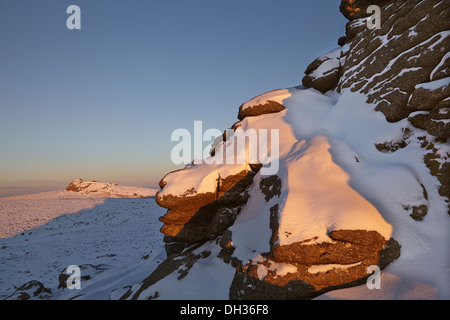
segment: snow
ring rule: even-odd
[[[294,273],[297,272],[297,267],[293,265],[285,263],[278,263],[271,261],[269,267],[266,266],[262,264],[257,264],[257,271],[258,277],[261,281],[262,280],[266,277],[269,271],[274,272],[275,272],[275,277],[288,275],[286,274],[290,273]]]
[[[415,27],[415,25],[410,31],[408,35],[408,37],[417,37],[418,33],[415,31],[414,32]]]
[[[339,59],[331,59],[324,61],[321,65],[310,74],[311,77],[316,78],[320,78],[335,70],[337,71],[340,65],[340,63]]]
[[[432,81],[434,80],[434,76],[438,70],[442,67],[447,60],[450,59],[450,52],[449,52],[444,55],[444,56],[441,60],[433,70],[430,75],[430,81]]]
[[[437,7],[439,5],[443,2],[443,0],[433,6],[433,8]]]
[[[193,165],[183,170],[175,172],[177,174],[168,174],[164,179],[168,184],[159,192],[158,197],[163,197],[169,195],[181,197],[189,197],[198,194],[211,192],[216,193],[218,178],[225,179],[231,175],[235,175],[245,170],[250,171],[247,162],[240,164],[222,164],[200,165]]]
[[[206,244],[199,249],[202,251],[207,250],[211,251],[211,255],[204,259],[197,261],[189,271],[189,276],[178,280],[180,275],[177,271],[171,274],[146,290],[140,295],[139,299],[143,300],[157,292],[162,300],[228,300],[229,288],[235,273],[235,269],[230,265],[224,263],[217,256],[220,250],[214,241]]]
[[[347,43],[345,46],[337,48],[316,59],[322,62],[320,66],[311,72],[309,75],[314,78],[320,78],[324,76],[333,71],[338,70],[341,64],[340,59],[343,53],[350,49]]]
[[[443,31],[436,34],[433,38],[434,40],[434,37],[439,36],[439,40],[438,40],[431,45],[428,49],[430,50],[434,50],[435,47],[446,39],[450,36],[450,30],[445,30],[447,31]]]
[[[450,110],[450,108],[442,108],[439,110],[439,114],[447,114]]]
[[[450,77],[446,77],[448,78],[444,78],[426,83],[417,84],[415,87],[415,89],[423,88],[431,91],[436,90],[442,88],[448,87],[450,84]]]
[[[257,258],[261,252],[270,252],[269,236],[271,232],[269,225],[270,208],[265,201],[264,196],[258,186],[260,182],[261,177],[260,175],[256,175],[253,187],[250,191],[250,197],[245,207],[238,216],[234,225],[229,228],[233,235],[233,244],[236,248],[232,255],[245,262],[257,259]]]
[[[323,55],[318,58],[317,59],[317,60],[324,61],[331,59],[339,59],[342,55],[342,53],[347,51],[348,49],[349,51],[349,45],[347,44],[342,47],[338,47]]]
[[[285,245],[317,237],[316,243],[331,241],[327,235],[330,231],[339,229],[364,230],[375,230],[387,239],[391,237],[392,227],[383,217],[372,203],[361,196],[359,190],[350,184],[351,176],[346,172],[355,165],[355,156],[364,157],[353,151],[351,147],[338,139],[339,134],[355,136],[350,129],[353,122],[362,121],[358,116],[356,120],[347,114],[347,102],[341,103],[341,114],[336,116],[336,96],[331,95],[327,96],[313,89],[307,89],[298,91],[285,101],[286,110],[270,116],[270,121],[265,117],[255,117],[249,121],[242,121],[242,127],[262,128],[267,126],[280,130],[280,171],[278,175],[283,183],[280,205],[279,222],[279,245]],[[270,209],[276,202],[265,203],[264,197],[257,187],[251,191],[251,197],[234,224],[230,229],[233,233],[233,241],[236,246],[235,256],[244,261],[254,260],[255,252],[266,252],[270,249],[268,245],[269,224],[268,220]],[[336,120],[344,127],[336,130]],[[254,185],[258,186],[260,177],[257,176]],[[336,163],[336,158],[348,166]],[[331,112],[335,121],[329,122]],[[361,138],[362,132],[355,137]],[[338,131],[330,134],[330,130]]]
[[[408,72],[412,72],[421,70],[423,68],[421,67],[415,67],[411,68],[404,68],[395,78],[392,79],[395,79],[397,77],[399,77]]]
[[[312,266],[308,268],[308,272],[314,274],[321,273],[325,273],[334,269],[343,270],[344,270],[358,265],[362,263],[361,262],[350,264],[347,265],[337,264],[312,265]]]
[[[359,27],[363,25],[367,24],[367,22],[368,18],[360,18],[350,21],[352,27]]]
[[[372,230],[377,231],[388,240],[392,232],[392,226],[385,221],[374,206],[349,185],[350,176],[340,166],[335,163],[329,150],[333,147],[327,137],[323,135],[318,135],[308,142],[303,140],[294,147],[284,167],[286,172],[280,174],[282,180],[287,180],[288,189],[280,218],[279,239],[279,245],[286,245],[318,237],[317,242],[331,241],[326,234],[334,230]]]

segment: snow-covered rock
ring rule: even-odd
[[[375,104],[377,110],[381,111],[389,122],[396,122],[406,118],[413,112],[421,110],[431,110],[442,100],[449,96],[448,89],[432,94],[420,92],[425,88],[430,89],[427,83],[449,77],[448,60],[450,48],[450,7],[446,1],[435,0],[386,1],[381,11],[381,29],[368,29],[363,17],[355,32],[348,32],[356,27],[347,28],[347,42],[350,47],[345,56],[345,62],[342,66],[342,75],[339,80],[338,89],[340,93],[349,90],[367,95],[367,102]],[[352,6],[360,8],[362,13],[366,11],[367,6],[359,5],[357,0]],[[450,82],[442,80],[441,84],[447,87]],[[365,1],[374,4],[381,5],[376,1]],[[356,22],[352,21],[348,23],[353,26]],[[429,98],[421,99],[421,95]]]
[[[383,270],[387,268],[399,276],[415,274],[427,283],[433,283],[439,297],[447,297],[448,289],[443,283],[448,281],[446,250],[441,244],[448,241],[448,201],[445,184],[448,179],[448,149],[445,144],[448,109],[447,55],[449,51],[448,32],[449,8],[444,1],[353,1],[343,0],[340,9],[349,20],[345,38],[339,40],[342,46],[318,58],[308,66],[302,86],[272,91],[251,99],[239,108],[239,122],[232,126],[244,129],[277,129],[280,133],[278,159],[280,168],[277,174],[267,177],[255,169],[245,184],[246,195],[232,214],[231,225],[207,242],[180,246],[182,252],[168,256],[167,264],[173,266],[173,272],[152,274],[127,293],[126,298],[145,299],[149,298],[170,299],[174,297],[192,298],[185,288],[209,292],[209,284],[218,282],[210,272],[213,267],[225,276],[219,287],[226,291],[228,299],[277,299],[310,298],[332,290],[362,284],[366,281],[370,267],[375,265]],[[220,181],[217,167],[203,164],[169,174],[161,185],[159,203],[168,209],[167,218],[180,221],[178,233],[183,235],[183,224],[191,224],[188,229],[195,228],[196,214],[207,206],[211,217],[220,198],[217,192]],[[367,29],[367,7],[375,3],[382,8],[382,29]],[[414,117],[428,117],[444,125],[437,131],[415,123]],[[225,139],[219,139],[214,146],[215,152],[228,143]],[[190,211],[189,200],[198,199],[197,209]],[[177,286],[182,292],[172,293],[167,286]],[[245,172],[251,172],[249,162]],[[428,276],[422,275],[426,268]]]
[[[309,65],[305,71],[305,76],[302,80],[303,85],[307,87],[313,88],[323,93],[325,93],[336,88],[340,77],[341,68],[341,58],[344,54],[348,47],[349,46],[344,46],[344,47],[336,49],[316,59]]]
[[[349,48],[343,58],[345,62],[341,67],[341,75],[336,91],[342,94],[348,91],[361,93],[367,97],[367,103],[375,105],[375,110],[382,112],[389,122],[401,122],[406,118],[414,127],[424,130],[420,141],[428,151],[424,158],[425,162],[431,173],[439,179],[440,185],[439,191],[441,195],[450,198],[450,167],[448,162],[447,141],[450,136],[450,114],[445,111],[450,105],[450,7],[447,1],[435,0],[379,1],[350,1],[346,0],[341,2],[341,11],[351,20],[347,25],[346,35],[347,39],[346,44]],[[369,4],[379,5],[381,9],[381,29],[367,29],[365,18],[354,19],[356,15],[349,16],[358,8],[360,12],[365,12]],[[418,135],[422,130],[416,130]]]
[[[252,181],[254,173],[246,163],[245,165],[215,165],[211,167],[200,165],[190,167],[170,173],[164,177],[160,184],[165,185],[162,190],[157,193],[156,200],[160,206],[170,210],[159,220],[164,223],[161,230],[167,243],[179,242],[196,243],[216,238],[221,235],[227,228],[233,224],[239,212],[249,197],[248,188]],[[173,244],[168,246],[174,248]]]
[[[169,248],[182,241],[186,245],[178,247],[178,253],[169,249],[169,261],[181,261],[193,255],[191,247],[196,248],[204,241],[218,239],[215,259],[222,259],[238,269],[230,284],[230,297],[243,299],[266,298],[307,298],[349,284],[361,283],[367,276],[366,270],[371,265],[379,265],[383,268],[399,256],[400,246],[395,239],[393,227],[383,215],[379,207],[362,195],[370,191],[363,187],[364,182],[384,189],[389,183],[363,173],[374,170],[405,183],[415,180],[414,174],[404,165],[394,167],[380,159],[372,161],[368,160],[379,153],[372,143],[380,137],[387,136],[393,131],[383,118],[378,118],[370,111],[354,116],[348,102],[356,96],[328,97],[312,89],[302,88],[283,101],[286,109],[277,113],[244,118],[239,124],[243,130],[268,128],[280,130],[279,159],[280,169],[277,175],[263,176],[260,171],[243,170],[241,177],[234,175],[227,187],[237,186],[245,181],[238,193],[244,192],[245,197],[227,197],[227,190],[219,193],[221,185],[217,169],[223,166],[203,164],[170,173],[160,183],[162,188],[157,197],[158,203],[170,210],[161,220],[166,224],[161,231],[167,235],[170,230]],[[410,188],[412,198],[404,196],[389,200],[390,206],[404,211],[403,206],[422,205],[423,189],[414,181]],[[138,289],[126,297],[143,298],[154,297],[157,291],[160,298],[168,297],[159,290],[152,290],[161,281],[167,281],[162,278],[151,285]],[[308,273],[308,268],[317,264],[348,266],[334,271],[334,276]],[[218,232],[210,233],[215,227],[212,217],[219,214],[229,222]],[[350,129],[347,124],[367,119],[365,125]],[[343,142],[350,131],[360,139]],[[213,180],[205,190],[203,181],[208,177]],[[274,272],[280,264],[289,272]],[[372,137],[382,124],[386,130]],[[375,201],[387,201],[381,194]],[[237,200],[237,206],[224,199]],[[177,263],[177,271],[186,268]],[[267,292],[267,287],[274,287],[278,289]],[[264,277],[260,276],[265,269],[269,270]],[[245,290],[253,285],[255,290]],[[337,127],[333,119],[342,125]],[[351,178],[355,183],[349,184]]]
[[[41,299],[45,299],[51,296],[51,290],[45,287],[40,281],[32,280],[22,285],[12,294],[4,300],[22,300]]]
[[[274,113],[279,112],[285,109],[282,103],[284,99],[288,98],[292,95],[291,91],[297,88],[292,88],[290,89],[280,89],[265,93],[254,98],[246,102],[239,107],[238,119],[242,121],[245,117],[252,116],[258,116],[264,114]]]

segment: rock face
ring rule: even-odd
[[[410,117],[407,119],[416,127],[422,129],[426,131],[431,135],[447,139],[450,138],[450,122],[446,121],[450,118],[449,112],[450,108],[448,107],[436,107],[427,114],[420,113]]]
[[[407,118],[412,113],[418,111],[430,111],[444,103],[443,100],[449,97],[450,70],[448,64],[450,45],[450,8],[445,1],[431,0],[388,1],[381,9],[381,29],[368,29],[364,18],[350,21],[347,26],[347,41],[350,47],[345,56],[345,62],[342,66],[342,75],[339,80],[338,91],[342,92],[349,89],[354,92],[358,91],[368,96],[368,103],[376,104],[376,109],[382,112],[391,123]]]
[[[342,0],[340,10],[349,21],[346,27],[346,35],[340,41],[341,47],[324,56],[317,59],[307,68],[303,82],[305,86],[317,89],[322,92],[334,89],[342,94],[348,90],[361,93],[367,96],[367,103],[375,105],[375,110],[382,112],[388,122],[397,122],[406,119],[415,127],[423,130],[432,137],[433,151],[424,160],[430,170],[441,182],[440,195],[450,198],[448,183],[450,176],[446,152],[438,152],[444,147],[450,135],[450,7],[446,1],[431,0],[384,1],[352,0]],[[369,29],[367,25],[367,9],[368,5],[378,5],[381,10],[381,29]],[[334,63],[327,62],[334,58]]]
[[[330,290],[363,284],[369,275],[367,271],[373,265],[383,269],[400,257],[402,244],[395,240],[387,222],[383,220],[382,211],[390,211],[379,204],[376,208],[360,194],[383,194],[380,190],[370,189],[370,182],[358,180],[357,175],[369,161],[352,151],[352,146],[330,135],[330,131],[336,132],[339,128],[326,119],[320,123],[322,112],[327,113],[326,93],[331,90],[341,96],[363,97],[365,101],[354,105],[370,108],[382,114],[384,123],[399,123],[397,134],[384,141],[371,141],[372,153],[394,154],[413,145],[420,149],[423,160],[418,157],[440,181],[439,195],[450,200],[447,140],[449,136],[450,24],[450,7],[446,1],[432,0],[381,1],[357,0],[342,0],[340,10],[347,18],[346,35],[338,40],[340,47],[316,59],[308,66],[302,81],[304,87],[316,89],[303,90],[299,87],[272,91],[254,98],[240,106],[237,125],[244,128],[271,125],[283,132],[280,174],[262,177],[257,163],[232,168],[225,173],[224,166],[195,165],[169,174],[161,180],[157,203],[169,211],[160,220],[165,224],[161,230],[165,237],[168,259],[151,275],[122,298],[153,298],[160,295],[148,289],[173,272],[189,271],[197,261],[216,258],[236,269],[229,288],[229,299],[309,299]],[[413,194],[406,196],[408,202],[393,209],[400,214],[407,212],[412,223],[422,223],[429,210],[428,190],[407,164],[385,174],[404,170],[404,178]],[[367,6],[376,4],[381,8],[381,29],[369,29],[367,25]],[[208,251],[195,251],[207,242],[221,252],[216,255]],[[212,155],[228,140],[221,136],[214,144]],[[300,106],[309,117],[306,121],[295,112]],[[298,127],[285,127],[287,119],[296,119]],[[348,105],[352,100],[345,100],[346,104],[332,116],[353,106]],[[328,130],[312,129],[317,122]],[[364,191],[356,192],[353,186],[360,186]],[[344,169],[356,174],[350,178]],[[358,121],[350,121],[350,125],[359,126]],[[311,101],[315,102],[314,108],[308,109]],[[346,137],[345,127],[339,136]],[[354,109],[351,116],[362,111]],[[290,105],[291,98],[299,103]],[[300,181],[296,185],[292,177]]]
[[[400,246],[393,238],[387,243],[376,234],[371,234],[365,231],[349,231],[341,230],[330,236],[334,239],[338,239],[338,243],[330,245],[324,244],[311,247],[307,245],[297,244],[293,246],[274,248],[268,257],[239,266],[230,288],[230,300],[270,300],[309,299],[324,293],[328,291],[363,284],[367,281],[367,271],[370,266],[378,266],[382,269],[400,256]],[[361,239],[359,243],[354,240]]]
[[[322,92],[338,86],[338,91],[342,92],[348,89],[369,95],[368,103],[376,103],[376,109],[382,112],[388,121],[394,122],[407,118],[412,112],[423,111],[427,114],[436,108],[448,106],[450,75],[450,41],[449,37],[450,27],[450,8],[445,1],[432,0],[384,1],[365,1],[347,0],[341,2],[341,11],[350,20],[347,25],[345,39],[349,48],[337,49],[329,54],[315,60],[307,69],[303,82],[305,86],[315,88]],[[369,29],[366,24],[367,16],[366,9],[371,3],[381,7],[381,29]],[[448,126],[444,131],[435,130],[439,137],[448,135]],[[442,113],[440,120],[449,118],[447,113]],[[321,81],[329,85],[318,85]]]

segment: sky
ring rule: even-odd
[[[306,68],[315,58],[336,48],[338,38],[345,34],[346,20],[339,11],[339,0],[304,1],[300,0],[100,0],[0,0],[0,197],[62,189],[74,179],[96,180],[143,187],[157,187],[158,181],[167,173],[180,167],[171,162],[170,152],[177,142],[170,141],[174,129],[183,128],[193,131],[194,121],[202,121],[203,129],[216,128],[223,131],[237,121],[238,108],[244,102],[267,91],[300,85]],[[71,15],[66,12],[69,5],[77,5],[81,10],[80,29],[67,29],[66,21]]]

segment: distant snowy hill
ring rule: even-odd
[[[117,198],[139,198],[154,197],[157,191],[156,189],[143,188],[127,186],[122,186],[117,184],[95,181],[85,181],[81,179],[75,179],[66,188],[65,192],[61,193],[61,196],[65,196],[69,194],[69,192],[74,192],[84,196],[96,197]]]

